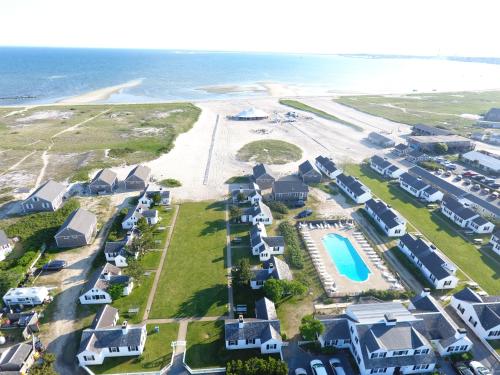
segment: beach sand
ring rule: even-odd
[[[126,89],[138,86],[142,83],[143,79],[135,79],[118,85],[112,86],[107,87],[93,91],[85,93],[81,95],[70,97],[59,101],[57,104],[86,104],[109,99],[112,95]]]

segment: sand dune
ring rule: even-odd
[[[58,102],[58,104],[81,104],[92,103],[98,101],[106,100],[112,95],[125,89],[135,87],[142,83],[143,79],[132,80],[119,85],[111,86],[100,89],[93,91],[80,95],[64,99]]]

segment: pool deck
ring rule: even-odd
[[[378,269],[370,259],[358,241],[355,236],[356,228],[351,229],[335,228],[331,227],[326,229],[309,229],[309,235],[316,245],[319,254],[325,267],[326,272],[332,276],[336,284],[336,295],[351,294],[357,294],[370,289],[387,290],[393,285],[382,276],[382,271]],[[345,276],[340,274],[327,251],[323,243],[322,238],[330,233],[336,233],[344,237],[348,238],[370,271],[367,280],[362,282],[354,281]]]

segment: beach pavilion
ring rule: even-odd
[[[266,119],[270,116],[267,113],[259,109],[252,107],[253,108],[249,108],[242,111],[236,115],[231,117],[231,119],[236,120],[242,121],[257,120],[261,120]]]

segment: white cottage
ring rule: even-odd
[[[467,228],[478,234],[492,233],[495,226],[471,209],[467,207],[451,196],[447,196],[443,198],[441,206],[441,212],[454,223],[462,228]]]
[[[500,255],[500,231],[497,230],[492,236],[490,240],[490,244],[492,245],[492,249],[496,254]]]
[[[396,211],[386,204],[381,200],[370,199],[365,204],[365,210],[367,213],[374,221],[381,230],[389,237],[402,237],[406,232],[406,220]]]
[[[331,158],[330,158],[323,156],[318,156],[315,160],[315,164],[318,169],[329,178],[334,179],[343,172],[342,169],[338,168]]]
[[[107,263],[100,271],[95,273],[94,277],[90,279],[84,289],[83,293],[79,298],[81,304],[106,304],[112,302],[112,298],[107,289],[112,285],[120,284],[123,285],[123,295],[125,296],[130,294],[133,288],[133,280],[128,276],[122,274],[121,269],[109,263]]]
[[[261,201],[259,201],[257,205],[247,208],[243,213],[240,220],[244,223],[249,223],[255,225],[258,223],[262,223],[266,225],[270,225],[273,221],[273,217],[271,211],[268,206]]]
[[[263,262],[269,260],[272,256],[276,255],[280,255],[284,254],[285,248],[285,242],[283,236],[268,236],[265,227],[262,223],[256,223],[258,224],[251,227],[250,234],[250,245],[253,256],[259,256],[259,260]]]
[[[351,176],[348,176],[342,173],[337,176],[336,181],[337,186],[353,200],[358,204],[364,203],[372,198],[371,192],[369,188],[364,185],[357,179]]]

